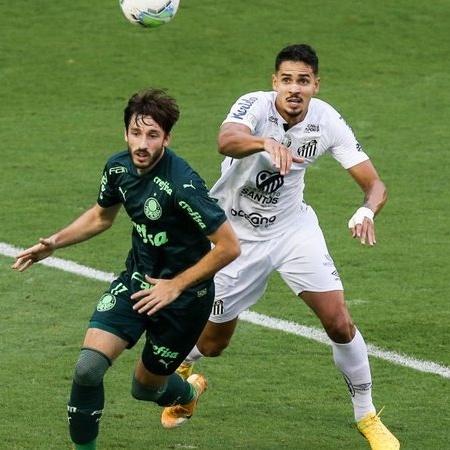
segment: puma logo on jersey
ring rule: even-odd
[[[191,188],[195,190],[196,189],[194,185],[191,183],[193,183],[191,179],[190,184],[183,184],[183,188]]]
[[[123,197],[123,200],[126,201],[126,194],[127,190],[124,190],[120,187],[119,186],[119,190]]]

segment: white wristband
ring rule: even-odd
[[[374,213],[370,208],[364,207],[360,207],[349,220],[348,225],[349,228],[353,228],[357,225],[363,223],[364,219],[364,218],[368,218],[369,220],[373,222],[374,214]]]

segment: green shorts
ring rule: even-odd
[[[125,272],[111,283],[108,290],[102,295],[92,316],[88,328],[98,328],[112,333],[128,342],[128,348],[133,347],[145,331],[147,340],[146,349],[151,348],[150,360],[147,350],[146,359],[146,366],[152,373],[164,375],[173,373],[195,345],[209,317],[214,299],[214,284],[212,280],[190,289],[184,292],[172,303],[163,308],[153,315],[140,314],[133,309],[134,301],[129,298],[133,292],[131,288],[132,277]]]

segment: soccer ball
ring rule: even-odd
[[[122,11],[125,16],[131,23],[148,28],[153,28],[158,27],[172,20],[176,13],[179,5],[179,0],[120,0],[120,4]]]

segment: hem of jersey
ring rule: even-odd
[[[101,199],[98,199],[97,202],[98,205],[103,208],[108,208],[122,203],[123,202],[119,201],[111,203],[106,203],[99,200]]]
[[[355,162],[355,160],[349,165],[342,165],[342,167],[346,170],[347,170],[363,162],[370,160],[370,156],[365,153],[360,155],[360,159],[359,157]]]

